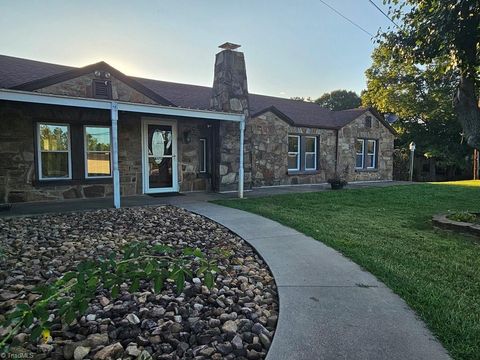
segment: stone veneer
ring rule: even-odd
[[[36,92],[60,95],[78,97],[92,97],[92,81],[99,78],[92,73],[54,84],[40,89],[35,90]],[[150,104],[156,104],[156,102],[112,76],[107,80],[111,81],[112,95],[112,100],[124,101],[126,102]]]
[[[347,177],[349,181],[393,180],[393,163],[394,135],[374,116],[369,111],[356,119],[339,130],[339,165],[338,170],[340,174],[347,169],[348,176]],[[355,151],[355,145],[357,138],[361,138],[374,139],[378,141],[378,161],[377,168],[372,170],[355,170],[355,163],[356,156]],[[370,129],[365,126],[365,119],[368,115],[372,117],[372,125]]]

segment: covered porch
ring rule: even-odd
[[[65,123],[58,124],[51,119],[49,121],[65,131],[68,139],[68,158],[69,166],[63,177],[42,178],[42,149],[36,151],[34,164],[35,172],[33,186],[60,186],[71,183],[100,183],[109,184],[111,192],[104,191],[103,195],[111,195],[102,201],[111,198],[114,207],[120,207],[124,195],[156,194],[215,189],[215,184],[218,180],[220,150],[215,141],[215,127],[224,122],[238,125],[238,179],[237,196],[243,197],[244,180],[243,167],[245,116],[241,114],[181,108],[177,107],[55,95],[13,90],[0,90],[0,101],[17,104],[36,104],[53,109],[82,109],[94,111],[99,115],[99,125],[90,126],[108,127],[108,151],[104,151],[104,157],[88,157],[88,145],[85,139],[86,125],[78,120],[72,125]],[[39,136],[41,120],[32,118],[33,131],[36,135],[33,139],[36,149],[41,141]],[[100,167],[99,173],[107,175],[93,179],[88,176],[90,167]],[[74,136],[74,131],[70,132],[70,128],[78,128],[78,132],[84,134],[80,140]],[[75,144],[83,142],[79,148],[83,154],[76,154]],[[85,174],[81,174],[80,180],[75,178],[75,173],[80,173],[85,169]],[[136,184],[129,184],[133,178]],[[210,189],[206,184],[209,178]],[[132,172],[131,167],[137,168]]]

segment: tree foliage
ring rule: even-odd
[[[394,48],[385,43],[374,50],[372,56],[373,62],[371,67],[366,71],[367,81],[367,90],[362,93],[362,101],[364,106],[372,106],[384,113],[392,113],[398,116],[399,120],[393,124],[399,134],[397,142],[400,148],[407,148],[410,141],[414,141],[417,145],[418,152],[434,158],[445,166],[457,165],[465,165],[465,157],[469,152],[466,144],[462,142],[462,129],[457,119],[451,99],[455,92],[455,84],[459,77],[459,72],[452,68],[448,68],[448,59],[440,59],[427,65],[421,66],[407,59],[400,59],[394,55]]]
[[[453,71],[459,75],[452,79],[455,89],[453,97],[453,107],[463,128],[464,135],[469,145],[480,148],[480,120],[479,97],[480,73],[480,0],[384,0],[390,7],[390,15],[400,26],[379,36],[379,43],[389,45],[397,61],[404,61],[414,66],[424,66],[444,64],[446,72]]]
[[[314,101],[316,103],[322,107],[337,111],[341,110],[345,110],[359,107],[361,104],[361,100],[359,96],[355,92],[346,90],[335,90],[331,92],[324,94]]]

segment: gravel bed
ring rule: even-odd
[[[243,240],[220,225],[203,217],[172,206],[113,209],[74,213],[0,219],[0,249],[4,254],[0,262],[0,314],[4,314],[22,302],[33,303],[39,296],[32,291],[36,285],[53,281],[66,272],[74,269],[79,262],[107,254],[132,241],[145,241],[151,244],[161,243],[177,248],[198,247],[210,258],[215,258],[221,271],[212,290],[203,286],[197,278],[187,280],[185,290],[178,296],[169,282],[161,293],[154,294],[150,283],[142,283],[139,292],[130,293],[125,283],[116,299],[112,299],[106,291],[99,289],[86,314],[67,327],[56,318],[52,327],[52,340],[46,344],[33,344],[28,341],[28,331],[18,334],[14,340],[15,351],[40,359],[225,359],[264,359],[272,341],[278,316],[278,299],[274,280],[266,264]],[[0,328],[0,337],[6,330]]]

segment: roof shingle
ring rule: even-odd
[[[333,111],[321,107],[314,103],[256,94],[249,94],[250,114],[258,115],[271,109],[293,125],[298,126],[338,129],[346,125],[369,109],[362,108],[340,111]],[[27,83],[76,69],[75,67],[66,66],[8,56],[0,55],[0,88],[12,88]],[[212,89],[209,87],[177,83],[134,77],[128,77],[179,107],[201,109],[209,109]]]

